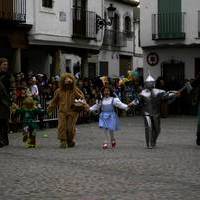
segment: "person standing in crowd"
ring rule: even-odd
[[[155,80],[150,74],[145,81],[144,83],[144,87],[145,87],[138,96],[138,98],[134,100],[130,104],[134,105],[138,105],[142,107],[143,109],[144,116],[145,132],[146,146],[151,149],[156,146],[157,139],[160,133],[160,105],[161,101],[165,99],[167,100],[171,100],[171,101],[181,94],[180,93],[175,91],[171,92],[167,92],[164,90],[162,90],[155,88]]]
[[[35,76],[33,76],[31,82],[31,92],[33,99],[37,100],[38,102],[39,98],[39,92],[37,84],[37,80]]]
[[[11,102],[11,92],[12,90],[14,95],[14,88],[15,90],[14,83],[14,78],[8,70],[8,59],[4,58],[0,58],[0,147],[2,147],[8,145],[9,145],[9,140],[8,136],[9,126],[10,110]]]
[[[58,107],[59,108],[58,115],[58,138],[60,141],[60,148],[73,147],[74,147],[76,143],[75,138],[76,134],[76,130],[75,126],[78,118],[79,113],[73,110],[72,107],[76,99],[85,99],[84,95],[80,89],[75,85],[75,78],[72,74],[68,73],[65,73],[61,76],[59,88],[56,90],[53,98],[50,103],[48,107],[48,112],[50,113]]]
[[[109,147],[109,137],[110,135],[110,139],[111,147],[114,148],[116,147],[116,140],[114,136],[114,131],[120,130],[119,129],[119,120],[117,114],[114,109],[114,107],[117,107],[121,109],[128,110],[129,106],[129,105],[122,103],[118,98],[114,96],[112,88],[108,86],[107,86],[102,89],[102,99],[96,101],[96,102],[97,103],[90,107],[90,111],[100,111],[99,122],[99,127],[104,129],[105,138],[104,142],[102,146],[103,149],[108,149]]]
[[[200,145],[200,95],[199,91],[197,95],[196,99],[197,97],[198,107],[198,119],[197,126],[196,139],[196,143],[199,147]],[[200,72],[197,76],[197,78],[193,81],[191,83],[191,87],[192,85],[193,89],[198,89],[196,90],[200,91]]]

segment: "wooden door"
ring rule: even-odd
[[[0,3],[0,19],[7,20],[12,20],[13,18],[13,0],[1,0]]]
[[[174,61],[167,63],[163,63],[161,68],[162,74],[161,74],[163,77],[169,90],[175,90],[180,89],[183,83],[185,78],[184,67],[184,63],[182,62],[175,62]]]

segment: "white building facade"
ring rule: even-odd
[[[96,61],[92,57],[89,61],[94,64],[96,62],[96,71],[98,75],[103,76],[115,77],[122,76],[127,76],[127,71],[134,68],[140,67],[142,66],[138,63],[142,63],[142,58],[140,54],[135,54],[137,58],[137,62],[134,58],[134,53],[138,50],[136,46],[135,40],[135,36],[138,32],[138,27],[136,21],[134,19],[134,15],[133,8],[139,4],[135,1],[123,0],[124,1],[114,0],[105,0],[104,10],[105,14],[104,15],[106,19],[107,14],[106,9],[111,5],[116,8],[114,17],[112,21],[112,25],[104,27],[104,37],[102,47],[100,53],[96,58]]]
[[[83,77],[86,73],[85,69],[87,65],[87,60],[90,55],[97,54],[102,44],[102,35],[96,31],[96,18],[97,14],[102,16],[102,9],[104,2],[103,0],[99,1],[87,0],[68,0],[70,1],[62,0],[57,1],[49,0],[34,0],[32,3],[33,12],[30,21],[32,17],[33,27],[29,33],[29,43],[31,47],[28,52],[29,61],[29,69],[34,69],[34,70],[43,68],[45,73],[50,74],[58,74],[67,70],[73,72],[73,62],[76,62],[78,67],[77,71],[81,71]],[[72,54],[74,56],[71,60]],[[34,59],[36,55],[37,59]]]
[[[1,56],[8,57],[12,63],[14,72],[18,72],[22,71],[26,73],[30,71],[34,73],[44,73],[48,75],[56,75],[66,71],[74,73],[80,72],[83,77],[94,77],[98,75],[105,75],[114,76],[125,75],[128,69],[138,68],[142,66],[141,50],[137,46],[139,42],[135,43],[135,39],[139,41],[139,22],[135,17],[132,9],[138,5],[137,1],[129,0],[59,0],[2,0],[0,7],[0,11],[6,11],[10,16],[6,17],[0,14],[0,26],[6,29],[0,33],[0,52]],[[109,22],[107,8],[112,4],[116,8],[112,26],[99,28],[98,23],[98,18]]]
[[[15,72],[20,71],[27,72],[31,70],[35,73],[46,73],[47,75],[60,73],[68,68],[69,60],[65,59],[67,54],[73,54],[79,67],[79,71],[84,75],[87,64],[87,60],[90,55],[98,54],[102,43],[102,32],[97,33],[96,25],[96,19],[97,15],[102,16],[103,14],[104,0],[93,1],[93,0],[42,0],[2,0],[0,7],[1,14],[6,11],[6,15],[0,15],[0,23],[6,30],[0,34],[0,41],[7,41],[2,46],[0,43],[0,52],[9,52],[1,55],[7,57],[12,54],[14,55],[9,57],[13,62]],[[14,31],[14,36],[11,35]]]
[[[195,77],[200,71],[200,4],[199,0],[151,0],[140,0],[140,11],[141,33],[141,45],[143,49],[144,57],[144,68],[146,75],[149,69],[155,77],[163,76],[166,81],[176,80],[181,82],[185,79],[190,79]]]

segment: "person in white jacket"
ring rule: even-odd
[[[120,130],[119,129],[119,119],[116,112],[114,108],[117,107],[121,109],[128,110],[129,106],[129,105],[122,103],[118,98],[113,95],[113,91],[112,88],[107,86],[102,89],[102,97],[100,100],[96,100],[96,104],[94,104],[91,108],[90,106],[90,111],[100,111],[99,120],[99,127],[104,129],[105,139],[102,148],[105,149],[109,148],[109,136],[110,138],[111,147],[114,148],[116,147],[116,140],[114,136],[114,131]]]
[[[39,89],[38,89],[36,77],[32,77],[31,89],[30,87],[31,91],[31,93],[33,97],[33,98],[38,100],[39,98]]]

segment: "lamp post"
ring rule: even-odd
[[[109,26],[113,25],[112,24],[112,22],[114,18],[116,8],[112,6],[114,5],[113,4],[109,4],[111,5],[107,8],[108,14],[108,18],[109,20],[101,18],[99,15],[96,16],[96,20],[97,32],[104,27]]]

